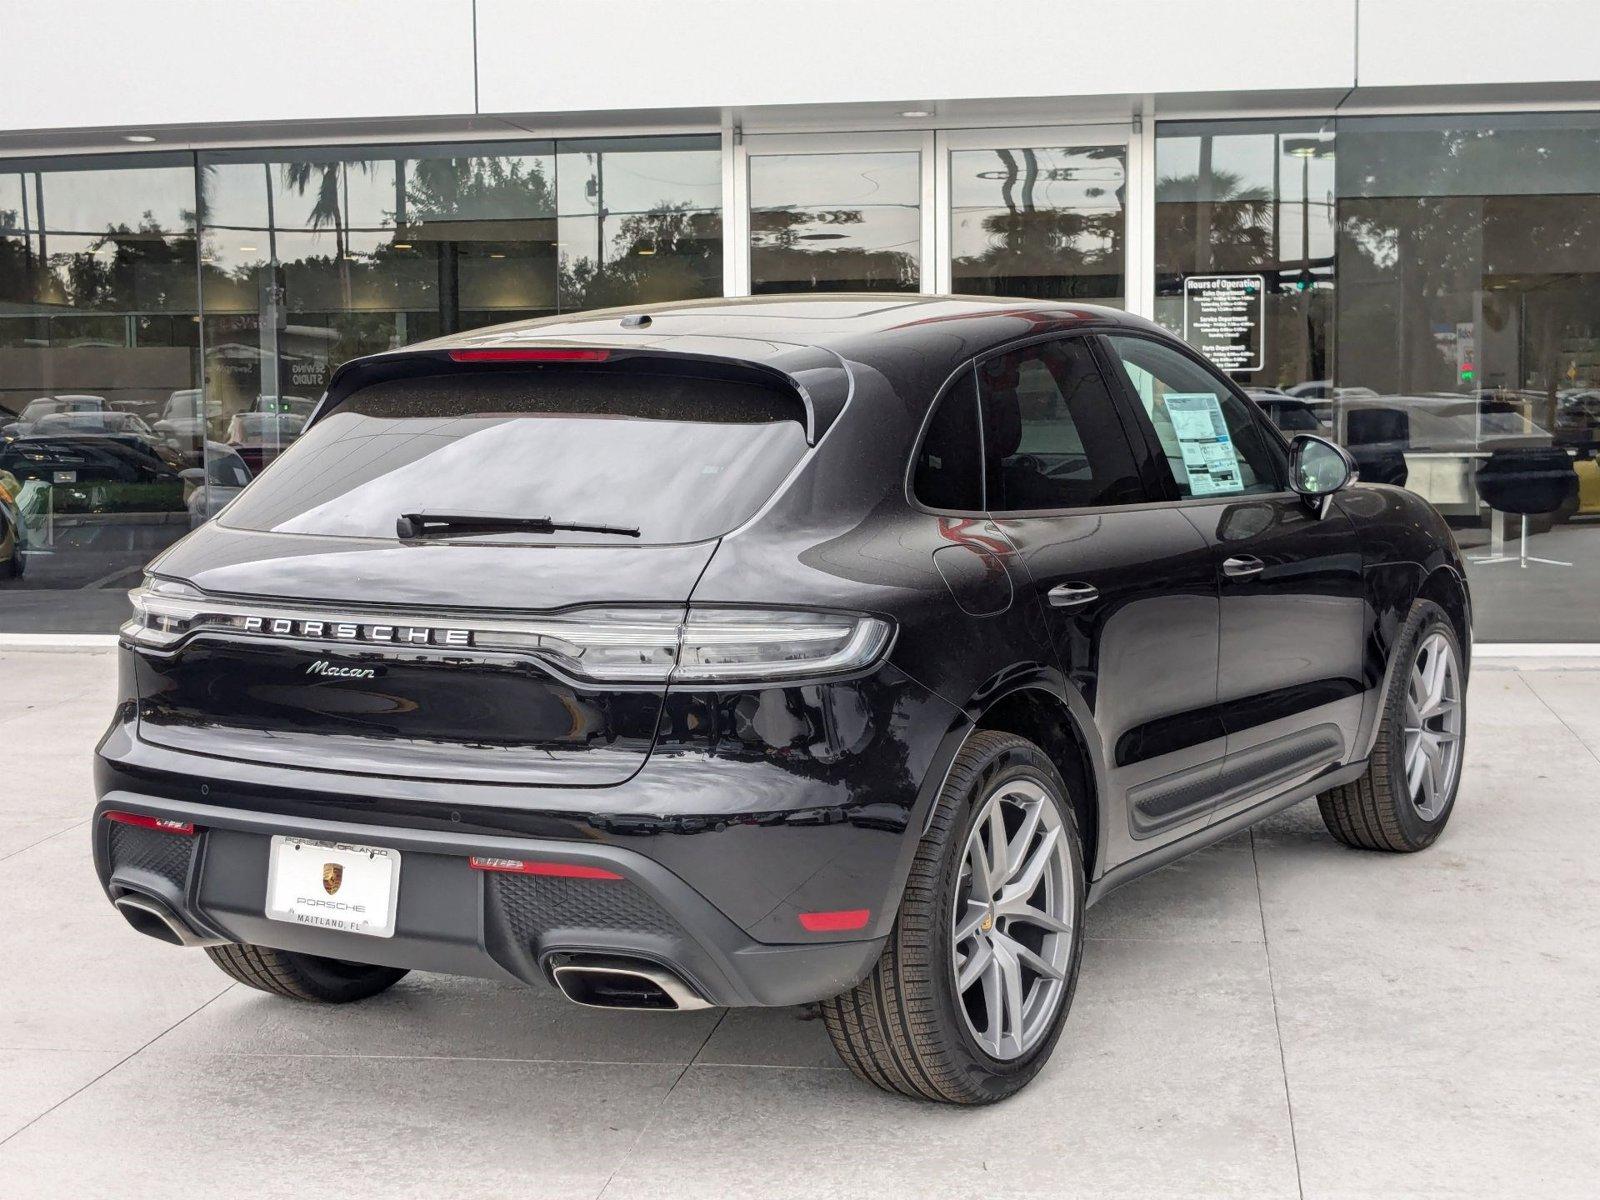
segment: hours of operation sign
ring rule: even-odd
[[[1264,278],[1259,275],[1195,275],[1186,278],[1184,284],[1184,339],[1221,370],[1231,372],[1254,372],[1263,368],[1264,316]]]

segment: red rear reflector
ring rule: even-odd
[[[605,361],[609,356],[610,350],[577,348],[555,349],[487,349],[450,350],[449,357],[456,362],[594,362]]]
[[[870,910],[863,909],[822,912],[811,912],[798,914],[800,923],[805,930],[812,932],[825,932],[855,930],[865,927],[870,917]]]
[[[554,877],[605,880],[621,880],[624,876],[603,868],[588,865],[472,856],[468,862],[473,869]]]
[[[191,823],[117,810],[108,810],[103,815],[106,819],[127,825],[158,830],[164,832],[186,835],[193,835],[196,827]]]

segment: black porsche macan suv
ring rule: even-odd
[[[1058,303],[905,296],[703,301],[490,328],[352,362],[338,371],[302,437],[219,515],[152,563],[121,636],[121,702],[96,757],[95,861],[108,896],[140,932],[206,951],[235,980],[303,1001],[344,1002],[378,993],[412,969],[554,984],[581,1004],[649,1009],[818,1002],[839,1053],[861,1078],[912,1097],[976,1104],[1010,1095],[1040,1070],[1059,1036],[1076,986],[1086,907],[1115,886],[1313,795],[1336,839],[1368,850],[1417,851],[1448,821],[1461,770],[1471,609],[1459,555],[1442,519],[1412,492],[1358,483],[1344,451],[1313,436],[1287,442],[1231,382],[1153,324],[1116,312]]]

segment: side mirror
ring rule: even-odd
[[[1290,488],[1309,500],[1324,500],[1354,482],[1358,477],[1357,465],[1349,453],[1337,444],[1319,436],[1303,434],[1294,438],[1291,445]]]

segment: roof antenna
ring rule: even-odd
[[[621,319],[620,323],[623,328],[641,328],[648,327],[652,322],[652,318],[647,314],[632,314]]]

